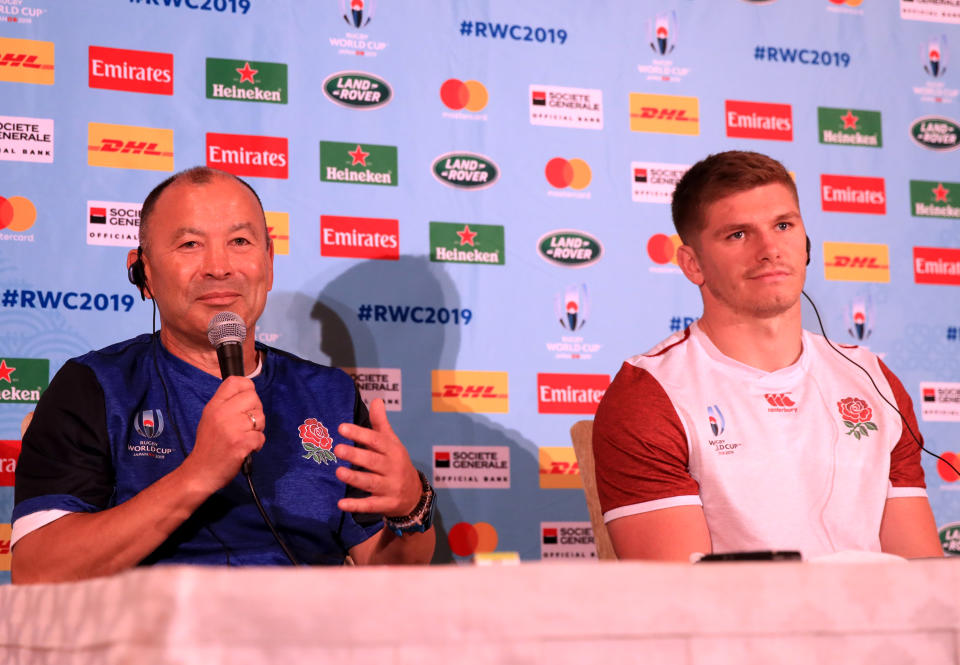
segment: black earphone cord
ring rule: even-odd
[[[847,356],[834,346],[827,336],[819,313],[816,306],[808,294],[804,291],[801,292],[813,308],[823,336],[829,346],[843,358],[857,367],[867,376],[880,398],[885,402],[899,415],[904,425],[921,451],[925,452],[939,460],[945,464],[960,477],[960,472],[947,460],[924,447],[920,441],[919,437],[915,434],[909,423],[902,412],[882,394],[870,373],[861,365]]]

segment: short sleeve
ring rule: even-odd
[[[115,476],[111,459],[103,390],[90,367],[69,360],[56,374],[39,401],[29,428],[24,435],[15,478],[15,501],[13,519],[41,510],[64,510],[70,512],[92,512],[108,508],[114,492]]]
[[[898,378],[882,361],[878,359],[879,365],[894,395],[896,404],[905,421],[900,438],[895,445],[891,453],[889,498],[908,496],[926,496],[924,474],[921,462],[921,449],[923,442],[911,399]],[[911,435],[910,430],[916,434],[917,440]]]
[[[689,453],[685,431],[672,403],[659,382],[646,370],[624,363],[599,405],[594,423],[593,442],[599,498],[605,522],[630,514],[679,505],[701,505],[698,484],[689,473]]]

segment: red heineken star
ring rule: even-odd
[[[254,75],[260,71],[251,68],[249,62],[245,62],[244,68],[238,68],[235,70],[241,76],[240,83],[247,81],[251,83],[251,84],[255,84]]]
[[[942,183],[938,183],[937,187],[931,191],[935,196],[935,202],[947,202],[947,195],[949,194],[950,190],[944,187]]]
[[[10,377],[13,371],[15,371],[15,367],[7,367],[5,359],[0,360],[0,380],[3,380],[9,383],[13,383]]]
[[[460,239],[460,246],[469,245],[474,246],[474,239],[478,232],[473,232],[469,229],[469,225],[465,225],[463,230],[456,232]]]
[[[348,155],[350,155],[353,160],[351,165],[358,165],[367,166],[366,162],[366,158],[369,156],[370,152],[364,152],[361,146],[357,144],[355,151],[351,152],[348,151]]]
[[[857,123],[860,117],[853,115],[852,110],[848,110],[846,115],[841,117],[842,122],[843,121],[844,125],[843,129],[857,129]]]

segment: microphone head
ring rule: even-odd
[[[222,344],[232,342],[241,343],[245,340],[246,334],[246,327],[244,322],[240,316],[232,312],[226,311],[222,311],[213,316],[208,326],[208,338],[212,346],[218,347]]]

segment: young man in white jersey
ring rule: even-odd
[[[866,374],[831,349],[823,338],[801,329],[801,293],[810,252],[793,179],[780,163],[759,153],[733,151],[712,155],[693,166],[676,186],[672,207],[674,223],[683,242],[676,257],[685,276],[700,288],[704,312],[698,322],[624,363],[598,408],[594,429],[594,450],[602,511],[618,557],[687,561],[693,553],[719,553],[761,550],[799,550],[806,559],[846,550],[882,551],[909,557],[942,556],[935,522],[927,499],[919,447],[896,412],[880,398]],[[911,401],[899,381],[874,354],[857,347],[840,349],[868,371],[886,398],[896,404],[919,437]]]

